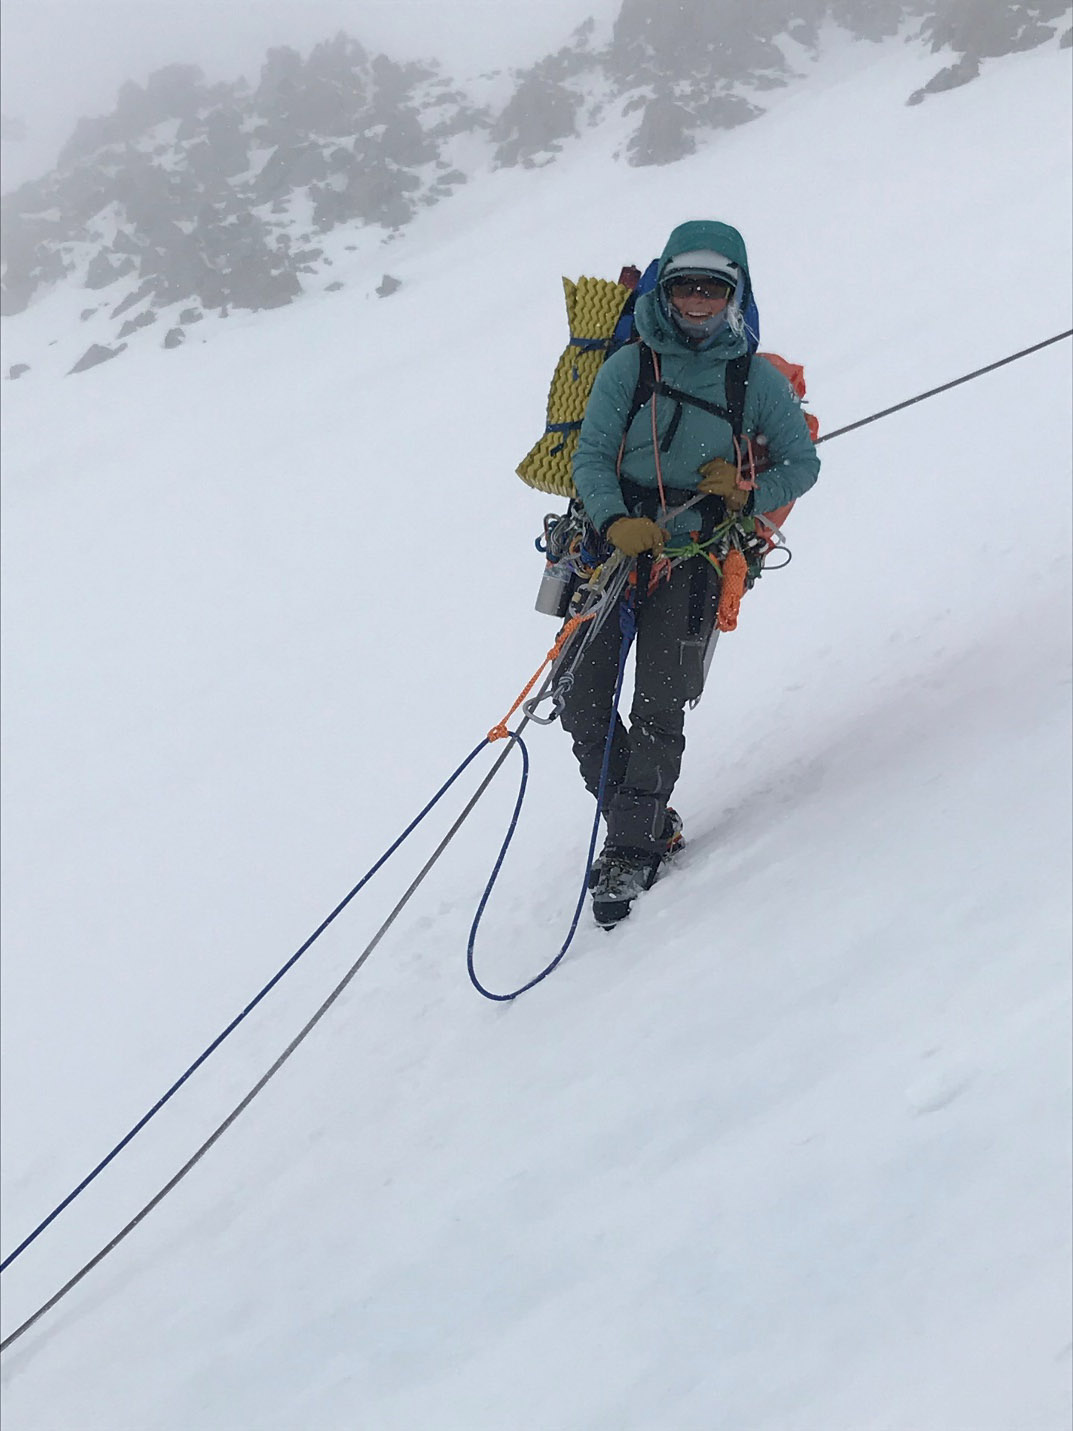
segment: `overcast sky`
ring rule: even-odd
[[[369,46],[402,57],[433,56],[458,77],[488,68],[522,65],[560,45],[589,14],[608,24],[620,0],[2,0],[3,45],[1,52],[4,113],[24,120],[30,134],[25,144],[4,144],[4,189],[48,165],[80,115],[109,111],[120,83],[129,78],[143,80],[149,71],[172,62],[198,63],[209,79],[255,78],[263,53],[271,45],[290,44],[303,51],[342,28]]]

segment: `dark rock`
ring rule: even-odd
[[[194,66],[180,64],[168,66],[150,75],[144,88],[132,81],[121,85],[113,114],[103,118],[81,119],[59,157],[59,167],[68,167],[93,155],[105,146],[134,140],[146,130],[166,119],[177,118],[190,120],[206,97],[201,72]]]
[[[954,64],[941,70],[923,86],[912,93],[906,102],[909,105],[917,105],[930,95],[953,89],[968,83],[977,78],[980,72],[980,61],[973,56],[965,55]]]
[[[181,311],[179,315],[179,322],[182,324],[191,324],[202,320],[204,316],[202,312],[196,308],[186,308]]]
[[[98,310],[97,308],[86,308],[81,311],[80,318],[81,321],[86,321],[95,314]]]
[[[327,163],[319,147],[312,143],[287,146],[280,145],[269,157],[254,181],[254,191],[257,203],[265,203],[281,194],[325,178],[327,174]]]
[[[314,201],[314,221],[319,231],[324,232],[341,223],[356,219],[390,228],[401,227],[411,220],[416,209],[407,195],[420,187],[420,181],[407,171],[373,158],[350,174],[344,189],[310,187],[309,192]]]
[[[245,172],[250,166],[248,139],[242,128],[242,115],[239,109],[231,104],[210,112],[205,123],[205,142],[219,173],[228,178]]]
[[[330,150],[325,159],[330,172],[349,172],[357,167],[358,161],[353,149],[342,146]]]
[[[834,22],[858,38],[877,41],[896,35],[906,16],[906,6],[903,0],[867,0],[866,4],[858,0],[832,0],[830,14]],[[809,43],[815,46],[815,24],[811,23]]]
[[[89,348],[69,371],[69,375],[80,373],[116,357],[127,348],[127,343],[121,343],[116,349],[96,344]]]
[[[52,206],[60,211],[64,237],[70,235],[76,227],[87,223],[109,203],[111,198],[111,177],[92,167],[80,167],[61,176],[52,193]]]
[[[184,330],[180,327],[176,327],[169,330],[165,336],[163,344],[164,349],[173,349],[181,345],[185,340],[186,336]]]
[[[150,326],[157,321],[157,314],[151,310],[147,310],[133,319],[127,320],[121,327],[117,336],[121,339],[125,338],[145,327]]]
[[[933,52],[947,47],[960,53],[964,59],[996,58],[1038,47],[1055,37],[1056,27],[1051,22],[1066,18],[1069,8],[1068,0],[987,0],[987,4],[930,4],[921,31],[921,37],[930,42]]]
[[[115,263],[106,251],[102,250],[96,253],[89,263],[84,281],[85,287],[94,290],[104,288],[134,270],[135,264],[128,256]]]
[[[690,105],[691,111],[704,126],[716,129],[730,129],[746,123],[762,114],[764,110],[740,96],[725,93],[691,98]],[[770,86],[760,84],[762,88]]]
[[[713,5],[710,0],[678,0],[675,4],[655,3],[651,0],[622,0],[607,57],[607,70],[623,89],[651,85],[666,92],[667,86],[699,79],[710,94],[759,71],[786,72],[787,64],[775,40],[791,18],[799,18],[809,7],[800,0],[794,5]]]
[[[152,293],[153,285],[149,282],[143,282],[123,299],[112,311],[109,315],[111,319],[117,319],[146,298]]]
[[[1060,48],[1069,48],[1073,47],[1073,26],[1065,31],[1060,40],[1059,45]]]
[[[575,31],[571,44],[520,72],[518,86],[502,113],[490,126],[490,137],[498,145],[492,162],[498,167],[546,161],[549,156],[559,152],[563,140],[576,135],[578,117],[596,60],[589,47],[594,22],[588,21]]]
[[[339,281],[335,281],[325,286],[324,292],[333,292],[341,290],[344,286],[343,282]]]
[[[683,106],[668,96],[658,96],[647,102],[640,127],[628,145],[629,161],[634,166],[659,165],[673,162],[695,151],[697,143],[693,132],[697,121]]]
[[[397,110],[386,119],[379,145],[380,156],[388,162],[401,166],[418,166],[431,161],[436,156],[436,149],[423,129],[416,110],[407,106]]]
[[[6,245],[4,256],[7,266],[0,288],[0,315],[7,317],[24,311],[36,291],[44,285],[61,280],[66,275],[68,268],[61,251],[33,241],[31,234],[15,234]]]
[[[233,263],[229,272],[227,286],[230,303],[234,307],[255,310],[284,306],[302,291],[298,277],[289,265],[280,265],[266,254],[249,254]]]
[[[9,380],[16,380],[25,373],[31,370],[29,364],[19,363],[11,366],[8,373]]]
[[[118,229],[112,244],[112,252],[138,256],[143,250],[143,245],[137,243],[131,235],[124,229]]]
[[[576,116],[582,101],[581,95],[540,73],[531,73],[525,77],[490,132],[497,145],[493,161],[496,167],[509,167],[519,163],[532,164],[536,156],[558,153],[561,149],[561,141],[576,134]]]
[[[769,89],[786,83],[790,70],[778,42],[792,23],[797,41],[817,46],[820,24],[829,8],[826,0],[805,0],[767,5],[713,5],[710,0],[679,0],[674,4],[654,4],[652,0],[623,0],[606,61],[607,72],[620,89],[641,98],[644,109],[642,124],[628,146],[631,164],[666,164],[694,151],[698,129],[732,127],[762,113],[739,94],[742,84]],[[831,0],[843,8],[909,4],[911,0]]]
[[[376,290],[377,295],[382,298],[390,295],[397,291],[402,285],[400,280],[389,274],[385,274],[382,279]]]

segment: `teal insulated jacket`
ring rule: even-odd
[[[629,515],[616,470],[625,424],[640,371],[639,346],[633,343],[610,356],[599,371],[588,402],[573,465],[573,480],[590,520],[601,531],[617,516]],[[761,357],[753,355],[749,371],[742,428],[747,437],[765,436],[772,465],[758,477],[754,511],[773,511],[804,494],[817,480],[820,463],[799,402],[785,377]],[[726,362],[747,352],[747,337],[725,324],[705,350],[693,349],[661,311],[657,289],[638,298],[634,319],[641,338],[657,355],[663,382],[710,403],[726,405]],[[696,490],[700,467],[714,458],[735,461],[731,427],[723,418],[686,404],[669,449],[658,454],[665,488]],[[645,404],[629,426],[622,458],[622,477],[644,488],[658,488],[652,425],[652,401],[656,403],[656,433],[662,443],[678,404],[658,397]],[[748,273],[746,246],[737,230],[716,222],[695,221],[675,228],[661,257],[660,273],[676,255],[697,250],[714,250],[737,262]],[[697,525],[696,512],[689,509],[669,521],[672,543]]]

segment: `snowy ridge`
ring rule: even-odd
[[[800,0],[792,12],[687,0],[670,7],[648,0],[623,0],[613,25],[586,20],[559,49],[512,73],[491,72],[458,84],[433,61],[397,61],[340,32],[303,55],[289,45],[269,48],[253,88],[243,79],[209,84],[194,64],[171,64],[120,87],[112,113],[79,120],[51,172],[15,188],[3,205],[0,313],[11,319],[60,289],[64,296],[47,307],[53,324],[15,323],[7,378],[85,372],[128,351],[206,341],[216,325],[204,319],[284,306],[307,293],[336,293],[350,280],[338,271],[339,257],[393,242],[421,212],[498,167],[545,167],[596,131],[620,131],[614,159],[641,166],[673,164],[724,132],[758,119],[855,40],[854,69],[878,39],[895,37],[953,60],[903,96],[910,105],[967,83],[1014,52],[1073,43],[1070,0],[991,0],[985,16],[973,0]],[[394,291],[398,279],[381,273],[375,292]]]
[[[507,1010],[478,1000],[464,979],[464,936],[514,795],[505,776],[323,1029],[174,1196],[3,1363],[5,1411],[13,1429],[561,1431],[1059,1431],[1069,1420],[1069,699],[1069,351],[1061,345],[825,447],[821,482],[792,514],[793,565],[747,596],[738,633],[721,641],[676,794],[689,842],[679,864],[612,937],[588,927],[553,979]],[[778,110],[672,167],[630,170],[606,163],[622,136],[602,131],[545,170],[500,170],[419,216],[393,248],[399,293],[372,303],[378,256],[352,253],[354,288],[271,316],[235,315],[216,343],[7,390],[6,562],[5,1251],[73,1184],[301,940],[501,713],[551,641],[552,624],[531,611],[540,562],[527,556],[545,506],[510,475],[539,430],[548,375],[563,341],[558,273],[610,273],[657,250],[671,225],[714,204],[748,239],[768,346],[806,363],[812,405],[827,430],[1069,326],[1069,56],[1028,53],[919,108],[903,104],[935,62],[896,45],[788,95]],[[157,1125],[5,1278],[5,1331],[49,1294],[157,1189],[273,1059],[348,965],[451,819],[448,811],[400,870],[389,870]],[[535,970],[566,931],[590,810],[561,731],[534,735],[534,794],[477,952],[483,977],[506,988]],[[1021,254],[1017,285],[1002,281],[1000,255]],[[755,178],[729,203],[727,172]]]

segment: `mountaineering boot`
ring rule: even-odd
[[[667,862],[683,848],[684,842],[682,833],[683,825],[681,818],[673,808],[669,806],[665,810],[664,822],[661,834],[661,846],[658,853],[661,864]],[[609,838],[600,853],[595,859],[590,870],[588,886],[592,892],[596,889],[604,862],[611,849]]]
[[[593,910],[596,923],[606,929],[612,928],[628,916],[632,902],[637,896],[650,888],[658,876],[662,857],[658,851],[652,853],[634,850],[605,848],[602,858],[599,877],[593,893]]]
[[[684,843],[682,819],[672,807],[668,806],[665,812],[664,826],[661,835],[664,846],[661,856],[661,862],[666,862],[683,848]]]

